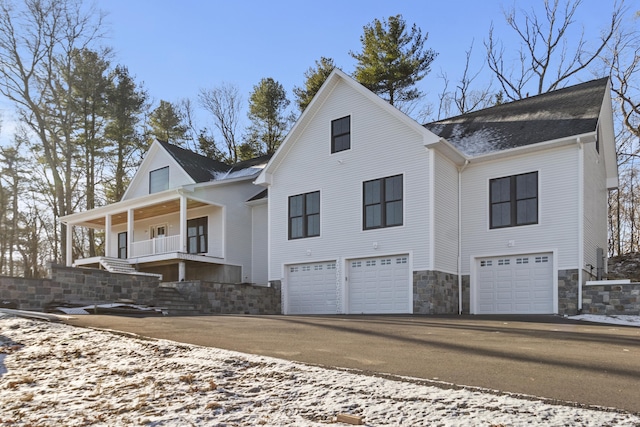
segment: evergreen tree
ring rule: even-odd
[[[115,202],[120,201],[129,183],[131,169],[137,166],[140,157],[134,154],[144,151],[140,132],[138,132],[138,127],[141,122],[141,115],[145,108],[147,94],[143,89],[138,87],[129,73],[127,67],[117,65],[111,73],[111,85],[107,93],[108,107],[108,123],[105,130],[105,135],[112,147],[111,158],[113,165],[113,177],[106,185],[106,194],[108,202]]]
[[[188,129],[185,125],[177,107],[170,102],[161,100],[159,105],[150,115],[149,120],[149,124],[151,128],[151,134],[152,138],[178,145],[183,145],[187,136]]]
[[[332,58],[321,57],[320,60],[315,60],[316,68],[311,67],[306,71],[304,75],[306,79],[304,87],[294,87],[293,92],[297,99],[295,100],[301,113],[304,111],[320,88],[331,73],[336,67]]]
[[[355,79],[396,107],[401,109],[405,105],[420,98],[423,94],[414,86],[430,72],[430,65],[437,55],[433,50],[424,48],[428,35],[422,35],[422,31],[414,24],[409,31],[401,15],[396,15],[382,21],[375,19],[371,24],[364,26],[364,33],[360,38],[362,45],[362,53],[349,52],[351,56],[358,61],[354,75]]]
[[[264,78],[254,87],[249,99],[250,103],[248,116],[252,123],[249,129],[249,135],[247,141],[242,146],[241,152],[243,156],[239,160],[245,159],[245,155],[273,154],[283,140],[293,120],[293,116],[286,114],[286,109],[290,103],[283,87],[280,83],[271,78]]]

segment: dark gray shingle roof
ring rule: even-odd
[[[596,130],[600,111],[607,86],[608,78],[602,78],[551,92],[473,112],[424,125],[428,130],[445,139],[466,155],[475,156],[591,132]]]
[[[266,164],[271,156],[263,156],[237,163],[233,165],[228,165],[218,161],[171,144],[162,141],[158,141],[192,179],[197,183],[248,176],[258,173],[261,170],[254,167]]]

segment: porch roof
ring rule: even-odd
[[[133,209],[135,219],[140,220],[174,212],[179,212],[180,208],[180,196],[185,192],[181,189],[173,189],[130,200],[125,200],[87,211],[72,214],[59,218],[63,223],[78,226],[82,226],[101,229],[105,227],[105,219],[107,215],[111,215],[111,221],[112,225],[117,225],[127,223],[128,209]],[[207,203],[201,200],[191,199],[187,197],[187,209],[191,209],[208,205],[214,205],[214,203]]]

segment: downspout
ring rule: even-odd
[[[459,296],[458,299],[459,315],[463,314],[462,313],[462,270],[461,265],[462,243],[462,174],[468,165],[470,160],[465,159],[465,162],[462,167],[458,168],[458,254],[457,258],[458,288],[458,292]]]
[[[584,254],[584,148],[583,150],[584,144],[579,136],[576,141],[579,150],[578,155],[578,268],[578,298],[577,311],[579,315],[582,311],[582,298]]]

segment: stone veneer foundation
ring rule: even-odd
[[[453,274],[436,271],[413,271],[413,314],[458,314],[458,295],[459,295],[457,275]]]
[[[558,314],[563,315],[574,315],[578,314],[578,306],[579,274],[578,269],[569,269],[567,270],[558,270]]]

